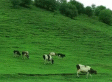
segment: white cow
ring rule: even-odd
[[[92,75],[90,74],[97,74],[97,71],[92,69],[90,66],[86,66],[81,64],[77,64],[79,65],[76,65],[77,71],[77,77],[79,77],[79,73],[81,72],[85,73],[83,72],[87,73],[87,77],[85,78],[88,78],[89,73],[92,78]]]

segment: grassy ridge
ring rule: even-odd
[[[85,64],[91,66],[98,71],[98,75],[94,76],[93,74],[93,79],[89,80],[89,82],[97,81],[98,82],[112,81],[111,75],[112,76],[111,72],[110,72],[112,68],[111,53],[112,45],[111,47],[112,38],[111,40],[112,34],[112,27],[99,22],[96,20],[91,19],[85,16],[80,16],[75,19],[77,20],[72,20],[59,14],[54,15],[54,13],[46,11],[42,9],[36,8],[33,5],[30,10],[25,8],[15,9],[10,8],[11,4],[5,0],[1,0],[0,7],[0,57],[1,55],[0,60],[1,61],[0,68],[0,77],[2,77],[1,81],[13,81],[13,80],[18,82],[23,81],[21,82],[31,81],[36,82],[38,77],[38,81],[51,81],[55,82],[59,81],[63,82],[82,81],[86,82],[85,76],[81,76],[81,78],[80,79],[76,78],[76,69],[75,65],[79,63]],[[63,59],[61,59],[57,57],[53,57],[55,61],[54,60],[54,65],[44,65],[43,62],[42,55],[51,52],[51,51],[64,53],[67,56]],[[18,50],[22,51],[24,50],[28,50],[30,54],[30,59],[25,59],[24,61],[21,57],[19,58],[13,58],[13,50]],[[68,76],[60,76],[62,75],[56,76],[33,76],[35,77],[28,76],[24,76],[18,75],[18,73],[33,74],[53,74],[70,73],[74,73],[74,75]]]

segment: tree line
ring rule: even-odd
[[[105,23],[109,25],[111,25],[112,21],[112,12],[111,10],[106,8],[107,7],[100,5],[102,6],[95,6],[94,4],[90,6],[84,7],[85,6],[81,3],[75,0],[70,0],[68,3],[67,0],[10,0],[14,8],[17,8],[19,6],[30,8],[30,5],[33,4],[37,7],[39,7],[45,9],[49,11],[56,12],[54,11],[58,11],[63,15],[69,17],[72,19],[76,19],[74,18],[81,14],[85,14],[90,17],[95,16],[97,16],[101,22]]]

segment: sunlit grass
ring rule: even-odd
[[[0,8],[2,8],[0,11],[0,62],[1,60],[0,67],[0,77],[1,77],[0,81],[5,82],[10,82],[14,81],[18,82],[22,81],[23,82],[41,82],[45,81],[46,82],[51,81],[56,82],[60,81],[61,82],[88,82],[104,82],[106,81],[111,82],[112,80],[111,76],[112,76],[111,72],[110,72],[112,68],[111,53],[112,46],[111,45],[112,41],[111,39],[112,35],[111,31],[112,27],[104,24],[93,19],[91,19],[86,16],[80,16],[75,19],[77,20],[73,20],[69,18],[63,16],[59,14],[54,15],[54,13],[41,9],[37,8],[33,6],[32,7],[31,9],[22,8],[18,9],[14,9],[10,7],[10,3],[5,3],[7,4],[3,5],[4,2],[8,2],[6,0],[2,0],[0,4]],[[93,78],[85,79],[85,75],[81,75],[81,77],[80,78],[76,78],[76,64],[80,64],[79,63],[87,65],[89,65],[98,71],[98,75],[93,75]],[[66,57],[62,59],[58,57],[53,57],[54,59],[54,64],[52,65],[44,65],[44,62],[42,56],[43,54],[47,54],[52,51],[62,53],[66,55]],[[30,59],[27,59],[23,60],[22,57],[16,58],[13,57],[13,50],[18,50],[21,52],[25,50],[29,50]],[[60,75],[54,76],[56,75],[50,76],[24,76],[18,75],[18,73],[29,74],[55,74],[70,73],[75,75],[66,75],[64,76]]]

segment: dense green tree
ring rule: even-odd
[[[67,3],[63,3],[60,5],[60,9],[59,9],[61,14],[65,14],[67,6]]]
[[[45,0],[45,7],[46,9],[51,11],[55,11],[57,6],[56,0]]]
[[[14,8],[16,8],[20,5],[21,1],[22,0],[10,0]]]
[[[89,16],[89,17],[92,16],[93,16],[93,11],[91,7],[89,6],[88,5],[85,9],[85,14]]]
[[[60,13],[73,19],[75,17],[78,15],[77,8],[75,7],[76,6],[69,3],[62,3],[60,7]]]
[[[95,15],[95,13],[96,5],[94,4],[91,5],[93,11],[93,15]]]
[[[81,3],[75,0],[70,0],[70,3],[73,5],[75,5],[78,11],[78,14],[84,14],[85,10],[84,12],[84,5]]]
[[[57,8],[57,4],[56,0],[35,0],[35,4],[38,8],[39,7],[52,11],[55,11]]]
[[[38,7],[44,8],[44,0],[35,0],[35,5]]]
[[[112,11],[108,9],[106,9],[102,10],[99,14],[99,20],[103,22],[104,23],[109,24],[107,25],[111,25],[112,19]]]
[[[29,7],[30,3],[31,5],[31,0],[21,0],[21,1],[20,5],[25,7]]]
[[[97,6],[95,9],[95,15],[98,16],[100,12],[101,11],[105,9],[106,9],[106,7],[101,5],[102,6]]]
[[[31,5],[31,0],[10,0],[13,6],[14,7],[21,6],[25,7],[29,7],[30,3]]]

